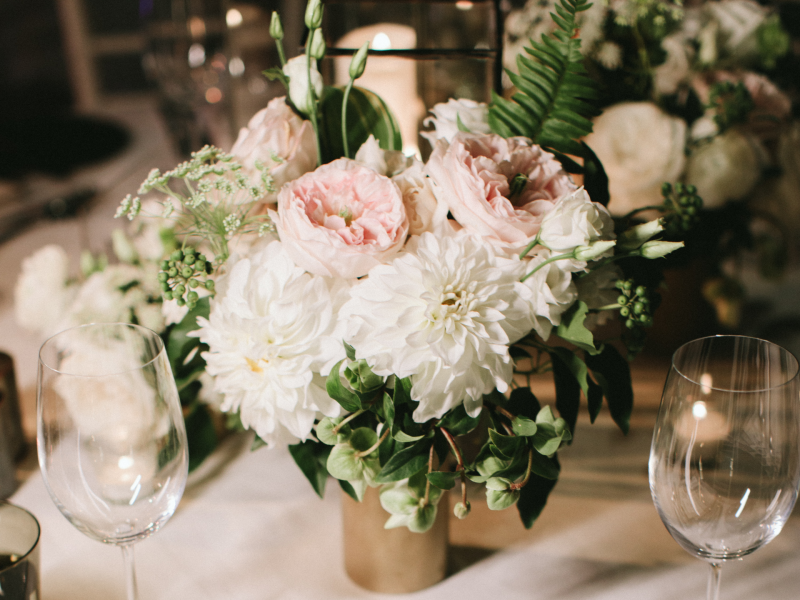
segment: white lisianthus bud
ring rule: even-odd
[[[282,40],[284,36],[284,33],[281,20],[279,14],[275,11],[273,11],[272,14],[269,31],[271,37],[275,40]]]
[[[454,506],[454,514],[458,519],[463,520],[470,514],[471,508],[469,501],[467,501],[466,504],[459,502]]]
[[[326,46],[323,33],[321,29],[316,29],[311,33],[310,46],[310,54],[315,59],[320,60],[325,56],[326,50]]]
[[[323,8],[321,0],[309,0],[307,5],[304,19],[306,27],[310,30],[321,28],[322,20]]]
[[[616,241],[608,241],[601,240],[593,242],[589,245],[576,247],[574,251],[574,258],[579,261],[588,261],[593,260],[601,256],[616,245]]]
[[[649,241],[642,245],[639,251],[642,257],[649,259],[661,258],[674,251],[684,246],[684,242],[653,241]]]
[[[359,49],[353,57],[350,64],[349,71],[350,78],[353,80],[360,78],[365,70],[369,46],[369,42],[365,42]]]
[[[618,249],[625,251],[630,251],[640,247],[644,243],[651,239],[651,238],[664,230],[661,218],[637,225],[627,230],[620,235],[618,242]]]
[[[314,108],[309,96],[309,76],[307,59],[305,55],[300,55],[289,60],[283,68],[283,72],[289,79],[289,95],[292,102],[299,112],[305,114],[310,114]],[[321,97],[323,90],[323,83],[322,78],[316,67],[316,60],[312,58],[310,66],[310,78],[317,98]]]

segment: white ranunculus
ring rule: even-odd
[[[564,261],[556,261],[540,268],[522,283],[527,289],[519,296],[527,303],[532,321],[532,327],[543,340],[547,340],[553,328],[560,324],[562,315],[575,301],[577,294],[571,273],[563,268]],[[533,258],[525,260],[525,271],[529,272],[552,256],[546,249],[538,252]]]
[[[450,142],[459,131],[458,123],[459,119],[469,132],[487,134],[491,132],[488,122],[488,108],[486,104],[467,99],[457,99],[451,98],[445,103],[438,103],[429,111],[434,114],[424,120],[423,125],[427,127],[433,126],[435,131],[422,133],[423,137],[429,140],[434,147],[437,140],[443,139]]]
[[[344,331],[337,317],[340,308],[347,297],[347,284],[342,279],[334,280],[311,275],[295,265],[285,251],[281,242],[273,241],[251,256],[235,262],[225,279],[224,292],[217,293],[208,319],[198,319],[199,338],[211,348],[204,355],[208,373],[215,377],[215,390],[224,395],[223,411],[239,412],[243,424],[252,429],[271,446],[308,439],[316,418],[322,415],[338,416],[340,406],[325,391],[325,377],[335,362],[345,357],[342,341]]]
[[[686,125],[684,120],[668,115],[651,102],[629,102],[615,105],[605,110],[594,122],[594,131],[586,139],[587,144],[593,149],[602,163],[608,176],[611,201],[608,207],[612,214],[623,215],[638,208],[662,203],[661,187],[664,181],[677,181],[685,164]]]
[[[15,286],[15,314],[17,323],[26,329],[48,336],[56,333],[75,294],[75,288],[68,285],[69,259],[64,249],[56,245],[46,245],[22,261],[21,273]]]
[[[614,226],[612,218],[605,207],[592,201],[585,189],[581,188],[571,194],[559,200],[545,216],[542,221],[539,236],[541,243],[557,254],[570,252],[580,246],[586,246],[599,239],[609,240],[614,238]]]
[[[411,239],[405,252],[388,264],[375,267],[351,289],[352,298],[342,309],[351,321],[346,340],[355,348],[357,358],[366,359],[376,374],[412,378],[411,397],[420,402],[413,419],[420,422],[439,417],[464,402],[468,414],[477,415],[482,405],[482,397],[496,387],[502,392],[506,391],[514,371],[507,345],[519,339],[532,328],[529,306],[519,295],[525,292],[519,279],[525,266],[517,258],[509,259],[479,237],[462,230],[456,234],[437,236],[429,232]]]
[[[289,60],[283,67],[283,72],[289,79],[289,95],[292,102],[299,111],[304,114],[310,114],[313,108],[309,101],[309,64],[304,53]],[[316,60],[312,58],[310,64],[310,77],[316,97],[319,99],[323,91],[323,82],[322,77],[317,69]]]
[[[762,151],[755,139],[731,128],[723,134],[716,137],[708,143],[701,145],[693,151],[689,157],[686,169],[686,182],[696,186],[705,208],[717,208],[732,200],[738,200],[748,195],[760,178],[762,166],[761,155]]]

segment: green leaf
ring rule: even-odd
[[[297,465],[306,477],[319,497],[323,497],[328,474],[326,466],[331,447],[321,443],[309,440],[288,446],[289,451]]]
[[[442,427],[455,436],[459,436],[464,435],[474,430],[478,425],[480,421],[480,416],[472,417],[467,414],[463,404],[462,404],[447,413],[443,419],[439,422],[438,426]]]
[[[497,490],[487,489],[486,493],[487,497],[487,505],[490,510],[503,510],[517,503],[520,497],[520,491],[516,490]]]
[[[588,388],[587,398],[588,408],[591,423],[594,423],[602,407],[602,402],[604,394],[603,390],[603,386],[599,385],[590,377],[587,378]],[[602,376],[596,373],[592,373],[594,377],[598,378],[598,382]],[[607,386],[607,381],[605,385]]]
[[[331,370],[327,378],[326,385],[326,390],[329,396],[336,401],[348,412],[354,412],[361,409],[361,403],[357,395],[346,389],[342,383],[340,375],[340,370],[343,360],[337,363]]]
[[[384,426],[391,430],[394,424],[395,412],[394,404],[392,398],[388,393],[384,392],[382,398],[382,410],[384,422]]]
[[[488,431],[492,446],[499,452],[501,456],[497,456],[502,460],[504,458],[511,460],[518,454],[520,449],[524,444],[523,439],[516,437],[503,435],[493,429],[489,429]]]
[[[523,416],[517,416],[512,422],[512,431],[519,436],[527,437],[535,435],[537,431],[537,426],[535,422]]]
[[[532,392],[529,387],[522,387],[513,389],[505,406],[506,410],[518,416],[524,416],[531,420],[535,420],[540,410],[540,404],[538,400]]]
[[[571,431],[574,431],[579,411],[581,390],[588,394],[588,371],[585,363],[571,351],[565,348],[550,348],[550,353],[556,392],[556,407],[569,426]]]
[[[419,435],[415,436],[409,435],[404,432],[398,428],[392,430],[392,436],[396,441],[406,443],[415,442],[425,437],[424,435]]]
[[[433,441],[427,438],[417,442],[411,446],[405,448],[390,458],[375,478],[376,483],[389,483],[408,478],[412,476],[428,466],[428,454]]]
[[[605,344],[602,352],[596,355],[585,355],[586,364],[592,371],[603,390],[612,419],[626,435],[630,425],[630,417],[633,407],[633,391],[629,364],[621,354],[610,344]]]
[[[560,324],[556,329],[556,334],[562,339],[573,344],[578,347],[589,352],[595,352],[599,351],[595,348],[593,334],[586,328],[584,324],[588,311],[588,307],[584,302],[579,300],[566,312],[562,315]]]
[[[362,490],[360,493],[352,483],[346,480],[337,480],[342,490],[350,496],[354,501],[361,502],[363,495],[363,487],[359,486]]]
[[[333,431],[343,419],[342,417],[335,418],[325,417],[316,425],[316,437],[323,443],[332,446],[340,441],[339,436],[342,434],[348,434],[350,430],[349,424],[345,424],[337,433]]]
[[[557,482],[557,479],[550,479],[544,478],[532,473],[528,482],[520,491],[520,497],[517,503],[517,508],[524,526],[528,529],[532,527],[534,522],[538,518],[545,506],[549,495]]]
[[[455,485],[456,481],[459,477],[459,472],[448,472],[434,471],[426,474],[427,480],[433,485],[442,490],[451,490]]]
[[[608,177],[600,160],[588,145],[584,142],[582,142],[583,151],[581,155],[584,160],[584,177],[583,181],[584,187],[592,200],[601,204],[606,207],[610,200]]]
[[[532,452],[532,461],[531,472],[545,479],[551,480],[555,480],[559,477],[560,468],[555,456],[551,457],[544,456],[536,451]]]
[[[379,389],[384,383],[384,378],[373,373],[366,360],[362,359],[361,360],[349,362],[344,371],[344,375],[350,385],[356,392],[366,393]]]
[[[362,427],[354,430],[347,442],[337,443],[330,452],[326,463],[328,472],[337,479],[344,479],[352,482],[364,478],[371,479],[379,466],[379,461],[374,451],[369,456],[362,456],[358,454],[365,451],[377,444],[378,436],[371,428]]]
[[[383,150],[402,150],[402,142],[399,126],[394,116],[383,100],[373,92],[357,87],[353,87],[348,98],[347,117],[347,131],[349,148],[355,153],[372,134]],[[320,110],[324,117],[320,122],[319,134],[322,154],[320,161],[324,164],[344,156],[344,147],[341,123],[344,88],[326,86],[320,101]]]
[[[288,93],[289,87],[289,82],[287,77],[283,72],[281,68],[277,67],[272,67],[261,72],[265,77],[271,81],[277,80],[281,82],[284,86]]]
[[[354,347],[353,347],[345,342],[343,342],[346,353],[347,358],[351,361],[355,361],[356,359],[356,353]]]
[[[217,445],[217,434],[208,408],[205,404],[195,403],[194,407],[185,418],[185,423],[187,438],[187,445],[189,460],[189,471],[195,470],[213,451]]]
[[[393,393],[393,400],[395,407],[411,403],[412,401],[410,394],[412,383],[410,377],[400,379],[395,377],[395,381]]]

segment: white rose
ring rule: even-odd
[[[594,131],[586,139],[587,144],[593,149],[602,163],[609,178],[609,189],[611,197],[609,209],[613,215],[624,215],[634,209],[662,203],[661,187],[664,182],[678,180],[685,164],[686,125],[684,121],[666,114],[654,104],[649,102],[632,102],[614,105],[602,113],[594,122]]]
[[[542,221],[539,236],[540,242],[557,254],[570,252],[579,246],[586,246],[599,239],[610,239],[614,237],[614,227],[612,219],[606,208],[600,204],[593,202],[585,190],[581,188],[571,194],[558,201],[552,209],[547,213]]]
[[[242,164],[249,177],[252,184],[258,186],[262,185],[262,171],[255,166],[259,161],[273,180],[275,192],[266,197],[267,201],[274,202],[278,190],[287,182],[315,169],[317,165],[317,149],[313,128],[310,121],[301,119],[286,103],[284,96],[271,100],[265,108],[257,112],[250,120],[247,127],[241,129],[231,152]]]
[[[755,139],[745,135],[737,130],[731,129],[706,144],[701,145],[689,156],[686,172],[686,182],[696,186],[705,208],[718,208],[728,201],[741,199],[751,191],[761,176],[761,150]]]
[[[304,53],[291,59],[284,65],[283,70],[284,74],[289,78],[289,95],[292,102],[299,111],[304,114],[308,114],[313,110],[313,106],[309,102],[309,77],[308,62]],[[323,90],[323,82],[322,77],[317,69],[316,60],[312,58],[310,64],[310,78],[317,98],[321,97]]]
[[[18,324],[24,328],[48,336],[56,332],[61,321],[75,294],[75,289],[68,285],[69,259],[64,249],[56,245],[47,245],[23,260],[21,273],[15,286],[15,315]]]
[[[487,134],[491,132],[488,122],[488,108],[486,104],[467,99],[450,99],[445,103],[436,104],[431,110],[434,116],[425,118],[423,123],[426,127],[431,125],[436,129],[432,132],[423,132],[421,135],[430,141],[433,146],[437,140],[442,139],[451,142],[453,138],[459,131],[458,122],[459,118],[463,125],[470,133],[482,133]]]

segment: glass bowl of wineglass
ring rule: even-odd
[[[800,367],[790,352],[768,341],[748,337],[731,335],[709,337],[689,342],[676,351],[666,380],[651,447],[649,473],[651,494],[660,517],[671,535],[686,551],[710,563],[708,600],[718,599],[721,564],[750,554],[776,537],[793,510],[800,483]]]
[[[125,559],[128,600],[136,600],[137,592],[132,545],[159,530],[174,513],[182,496],[188,472],[187,440],[177,389],[163,342],[157,334],[141,326],[117,323],[84,325],[61,332],[44,343],[39,354],[37,401],[37,442],[39,463],[48,492],[59,510],[80,531],[97,541],[121,547]]]

